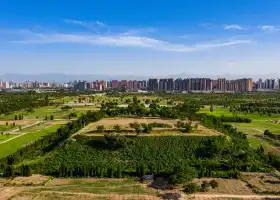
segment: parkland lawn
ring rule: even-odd
[[[257,148],[261,145],[263,146],[266,152],[270,152],[271,151],[280,154],[280,152],[276,150],[274,146],[268,142],[253,136],[263,135],[263,134],[265,130],[269,130],[273,133],[276,134],[280,134],[280,124],[277,124],[268,120],[271,120],[280,119],[280,115],[275,114],[271,116],[260,116],[260,115],[256,113],[249,114],[239,113],[235,113],[240,117],[245,117],[253,120],[252,121],[251,123],[227,123],[235,127],[240,131],[248,135],[248,140],[252,148]],[[230,112],[228,108],[217,107],[215,108],[214,106],[214,111],[212,112],[211,113],[209,108],[204,108],[200,109],[200,113],[205,113],[219,117],[223,115],[226,116],[233,116],[233,113]]]
[[[39,139],[43,136],[48,134],[48,133],[56,131],[61,125],[59,124],[57,125],[55,125],[33,132],[26,133],[26,134],[14,139],[2,144],[0,144],[0,158],[7,156],[15,152],[20,148]],[[3,138],[7,137],[5,135],[0,137],[0,140]],[[2,142],[10,138],[6,138],[6,139],[1,141]],[[10,135],[9,137],[11,137]]]

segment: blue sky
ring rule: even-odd
[[[280,71],[280,1],[276,0],[180,0],[173,1],[145,0],[139,1],[119,0],[81,0],[77,1],[55,0],[42,1],[28,0],[2,0],[0,8],[0,73],[22,73],[26,74],[47,73],[92,74],[126,74],[156,76],[161,76],[184,73],[191,74],[259,74],[276,73]]]

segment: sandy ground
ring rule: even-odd
[[[241,175],[241,179],[247,183],[253,186],[255,190],[256,190],[259,192],[264,192],[269,191],[267,192],[276,191],[280,191],[280,181],[275,175],[267,173],[242,173]]]
[[[84,200],[88,199],[91,200],[127,200],[158,200],[163,198],[158,197],[155,195],[133,194],[127,194],[123,195],[117,194],[104,194],[82,193],[63,192],[55,191],[57,192],[49,191],[43,191],[39,193],[31,195],[31,194],[26,193],[20,194],[13,198],[9,198],[12,200],[25,200],[29,199],[36,200],[49,200],[53,199],[60,200],[64,199],[65,200],[77,200],[75,199]],[[206,200],[208,199],[215,200],[224,200],[243,199],[247,199],[251,200],[256,199],[266,199],[270,198],[272,199],[276,199],[280,198],[280,196],[264,195],[263,196],[257,195],[244,195],[224,194],[195,194],[191,195],[182,195],[182,199]]]
[[[6,123],[7,121],[9,125],[13,124],[14,123],[17,125],[27,125],[32,124],[37,121],[39,120],[0,120],[0,125],[6,125]]]
[[[88,182],[93,182],[103,180],[114,180],[118,181],[124,179],[96,179],[92,178],[88,179],[67,179],[69,178],[61,179],[61,178],[52,180],[45,186],[35,186],[35,184],[40,184],[48,179],[49,177],[36,175],[29,177],[18,177],[13,180],[17,184],[16,187],[10,186],[0,187],[0,200],[39,200],[72,200],[76,199],[83,200],[89,199],[100,200],[152,200],[162,199],[155,195],[157,190],[148,189],[146,184],[141,185],[147,189],[145,194],[125,194],[110,193],[106,194],[102,193],[98,194],[93,191],[83,192],[82,187],[88,187],[87,185],[83,186],[83,184],[78,184],[77,187],[81,187],[81,192],[64,191],[60,189],[73,181],[81,180]],[[263,199],[267,198],[280,199],[280,196],[266,195],[261,196],[253,193],[250,188],[247,187],[245,183],[240,180],[230,179],[214,179],[219,183],[219,187],[206,193],[197,193],[193,195],[186,195],[181,193],[182,197],[181,199],[187,199],[204,200],[209,199],[213,200],[252,199]],[[202,179],[195,179],[194,182],[208,181],[213,180],[213,178],[206,178]],[[108,186],[104,187],[104,190],[109,187],[111,188],[124,187],[124,185],[115,186],[108,184]],[[165,191],[159,190],[160,193],[175,192],[179,192],[179,190]],[[26,187],[22,185],[31,182],[34,184]],[[44,191],[40,190],[31,191],[34,189],[44,189]],[[125,186],[130,188],[130,184]]]
[[[115,179],[113,178],[108,179],[110,178],[90,178],[82,179],[84,178],[78,179],[61,178],[56,178],[52,180],[53,181],[48,182],[47,186],[51,186],[62,185],[70,184],[74,181],[84,181],[90,183],[104,180],[108,180],[113,181],[113,180],[118,181],[128,180],[124,178]]]
[[[206,193],[213,194],[235,194],[238,192],[239,195],[252,195],[253,193],[251,189],[247,187],[246,183],[240,180],[234,179],[229,179],[211,178],[203,178],[201,179],[195,179],[194,182],[201,182],[205,181],[210,182],[211,180],[215,180],[218,182],[219,186],[220,187],[211,190]]]
[[[139,123],[151,123],[155,122],[160,123],[166,123],[172,125],[174,125],[178,120],[167,119],[151,118],[106,118],[94,123],[93,123],[89,125],[89,129],[94,129],[99,125],[104,125],[104,126],[109,128],[113,126],[114,125],[118,124],[121,126],[129,126],[130,123],[138,122]]]
[[[14,186],[31,185],[44,185],[44,183],[45,183],[51,178],[47,176],[37,175],[33,175],[29,177],[17,177],[7,183],[6,186]]]

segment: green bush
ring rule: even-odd
[[[214,189],[218,187],[219,185],[217,181],[215,180],[211,180],[210,183],[211,187]]]

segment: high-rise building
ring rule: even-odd
[[[169,78],[168,80],[167,78],[167,91],[173,91],[174,89],[174,82],[173,78]]]
[[[159,86],[158,79],[149,79],[148,84],[148,90],[151,91],[158,91],[159,90]]]
[[[118,80],[112,80],[112,88],[116,90],[117,88],[118,90],[119,85]]]
[[[159,79],[159,80],[158,86],[159,84],[158,88],[159,86],[159,91],[167,91],[167,79]]]
[[[74,85],[74,90],[79,91],[84,91],[88,89],[88,86],[87,81],[80,81]]]
[[[217,90],[224,91],[225,91],[225,82],[226,80],[222,78],[221,78],[216,81],[218,81]]]

